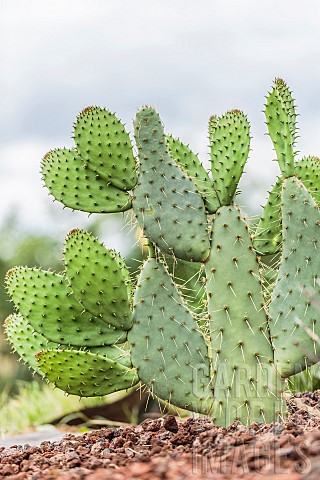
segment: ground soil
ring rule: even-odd
[[[298,394],[289,401],[290,415],[286,422],[266,425],[254,424],[248,427],[235,423],[226,429],[212,425],[209,419],[203,418],[199,419],[191,418],[180,420],[170,414],[155,420],[146,420],[138,426],[126,426],[119,428],[103,428],[80,435],[66,434],[62,440],[57,442],[44,442],[39,446],[13,446],[9,448],[0,447],[0,478],[22,480],[57,480],[61,479],[80,480],[103,480],[160,479],[165,480],[204,479],[289,480],[320,480],[320,390],[313,393]]]

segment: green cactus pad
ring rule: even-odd
[[[134,317],[134,324],[128,335],[128,339],[132,346],[131,353],[133,365],[137,367],[140,380],[145,383],[153,394],[175,406],[203,413],[208,413],[212,406],[212,394],[210,387],[208,350],[202,335],[195,320],[185,304],[163,263],[157,262],[155,258],[149,258],[145,263],[141,271],[135,296]]]
[[[296,139],[296,116],[295,107],[291,92],[284,81],[276,77],[272,90],[268,96],[265,111],[266,121],[269,134],[274,146],[277,155],[277,159],[283,176],[286,178],[294,175],[294,146]]]
[[[66,272],[68,278],[74,295],[87,311],[119,330],[126,330],[130,329],[132,325],[131,304],[131,286],[128,282],[129,274],[122,259],[121,266],[118,262],[119,255],[110,250],[107,250],[100,242],[87,232],[81,230],[75,229],[68,234],[65,244],[65,252],[64,252]]]
[[[315,201],[302,182],[295,178],[291,178],[284,181],[282,195],[283,246],[280,266],[276,285],[273,291],[269,312],[272,320],[270,328],[275,349],[275,360],[277,368],[283,377],[297,373],[312,364],[318,361],[320,349],[311,333],[319,333],[319,312],[313,305],[310,297],[319,297],[320,289],[318,281],[320,269],[319,243],[320,227],[320,211]]]
[[[170,135],[166,135],[166,140],[169,154],[175,161],[188,175],[193,181],[204,200],[207,209],[209,213],[213,214],[220,206],[216,193],[213,188],[208,174],[201,163],[197,155],[192,152],[188,146],[184,144],[179,140]]]
[[[259,253],[265,255],[277,253],[280,248],[282,239],[281,228],[282,230],[281,217],[281,193],[283,177],[277,180],[270,193],[259,222],[255,231],[254,246]],[[294,164],[295,174],[299,180],[300,179],[310,192],[319,206],[320,202],[320,162],[319,157],[309,156],[303,158]]]
[[[126,332],[120,331],[108,325],[102,319],[97,318],[85,311],[83,307],[76,299],[67,284],[68,282],[65,276],[51,272],[37,269],[18,267],[9,271],[6,278],[7,289],[15,305],[21,314],[34,329],[49,340],[59,344],[79,346],[97,346],[110,345],[116,343],[123,343],[126,339]]]
[[[211,254],[206,264],[209,323],[211,336],[215,407],[213,416],[217,425],[228,425],[238,418],[244,425],[253,422],[270,422],[278,419],[282,410],[279,380],[273,362],[273,353],[268,330],[268,320],[264,306],[264,300],[262,292],[258,261],[253,248],[247,224],[243,218],[240,209],[234,206],[225,206],[218,210],[214,223]]]
[[[15,352],[17,352],[24,362],[28,364],[32,369],[42,376],[43,372],[39,368],[36,358],[36,353],[43,349],[53,349],[59,347],[58,343],[50,342],[42,335],[36,332],[21,314],[11,314],[5,321],[4,327],[6,335],[12,346]]]
[[[162,124],[158,114],[152,107],[143,107],[137,114],[135,122],[135,137],[139,153],[140,164],[138,182],[134,192],[133,208],[139,224],[144,229],[144,235],[157,245],[163,251],[185,260],[198,261],[203,261],[209,256],[209,237],[207,229],[207,219],[203,200],[194,183],[167,153],[166,143]]]
[[[85,166],[76,149],[65,149],[53,149],[46,154],[42,161],[42,173],[43,179],[47,187],[54,198],[70,208],[91,213],[110,213],[126,211],[131,207],[131,198],[129,193],[114,187],[106,181]]]
[[[236,190],[246,162],[247,161],[250,148],[250,125],[246,116],[240,110],[232,110],[219,117],[212,116],[209,121],[209,134],[211,162],[213,181],[213,186],[219,199],[220,205],[227,205],[231,204],[236,193]]]
[[[70,394],[78,395],[84,397],[103,396],[121,390],[130,388],[138,382],[138,378],[134,369],[129,369],[114,361],[99,355],[84,351],[62,350],[51,350],[49,351],[42,351],[37,354],[37,359],[39,366],[49,381],[59,388]]]
[[[74,126],[74,138],[82,159],[87,166],[109,184],[122,190],[131,190],[135,185],[137,180],[136,169],[136,163],[133,154],[130,138],[123,125],[114,114],[105,109],[94,106],[85,108],[79,115]]]

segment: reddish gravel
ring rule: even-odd
[[[13,446],[9,448],[0,448],[0,478],[7,479],[55,480],[59,479],[82,480],[103,480],[160,479],[164,480],[209,479],[283,480],[316,480],[320,479],[320,391],[296,396],[290,403],[291,415],[284,424],[275,423],[267,425],[252,424],[249,428],[236,423],[225,429],[213,426],[208,418],[196,419],[191,418],[181,421],[170,415],[161,419],[146,421],[137,427],[131,426],[116,429],[105,428],[81,435],[68,434],[59,442],[43,442],[39,447],[29,446]]]

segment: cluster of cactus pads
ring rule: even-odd
[[[136,154],[124,125],[109,111],[96,107],[88,107],[80,113],[74,126],[75,148],[51,150],[44,158],[42,164],[43,179],[51,194],[66,206],[87,212],[106,213],[132,211],[132,217],[141,229],[149,252],[134,287],[125,263],[117,252],[107,249],[88,232],[75,229],[68,234],[64,249],[65,271],[59,274],[39,269],[17,267],[8,272],[6,284],[17,311],[6,320],[7,336],[24,361],[58,387],[68,393],[84,396],[104,395],[139,384],[147,387],[151,394],[173,406],[208,415],[219,425],[228,425],[238,418],[242,423],[279,421],[287,414],[283,393],[287,389],[286,379],[306,369],[318,360],[317,316],[314,299],[319,292],[318,274],[320,266],[318,237],[320,232],[319,187],[320,161],[314,156],[296,161],[296,112],[291,92],[283,80],[277,78],[267,98],[265,112],[268,130],[276,152],[281,174],[270,193],[260,220],[253,227],[235,201],[238,186],[250,149],[250,126],[246,116],[239,109],[211,117],[209,123],[211,171],[207,172],[195,154],[178,139],[165,134],[162,122],[154,108],[146,106],[139,110],[134,121]],[[165,256],[177,264],[182,261],[198,263],[203,289],[202,307],[195,311],[179,288],[165,261]]]

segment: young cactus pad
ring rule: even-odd
[[[277,78],[267,99],[265,111],[268,129],[282,173],[271,193],[254,236],[250,234],[250,226],[234,200],[250,147],[250,129],[246,116],[238,110],[232,110],[221,116],[212,115],[209,125],[211,172],[207,173],[196,155],[177,139],[166,135],[159,114],[151,107],[140,108],[134,122],[134,133],[139,159],[135,159],[128,133],[115,115],[98,107],[89,107],[80,114],[74,128],[75,148],[52,150],[43,160],[43,177],[52,194],[69,207],[90,212],[120,212],[131,208],[149,247],[149,257],[143,263],[135,288],[123,259],[114,250],[108,250],[87,232],[75,229],[68,235],[65,246],[65,272],[58,274],[37,269],[17,267],[7,274],[7,287],[17,309],[6,322],[7,336],[23,359],[57,386],[70,393],[93,396],[128,388],[138,382],[143,383],[153,395],[175,406],[210,415],[217,425],[227,425],[238,419],[243,423],[279,421],[287,413],[282,393],[286,386],[284,378],[301,371],[319,360],[319,313],[313,301],[320,293],[318,278],[320,265],[317,253],[320,221],[319,204],[319,160],[314,156],[295,161],[296,115],[292,94],[283,80]],[[164,254],[174,272],[178,258],[195,267],[188,286],[198,277],[202,284],[196,285],[197,299],[204,298],[191,307],[168,271]],[[259,255],[278,252],[279,263],[261,268]]]
[[[40,333],[36,332],[33,328],[21,314],[11,314],[6,320],[4,326],[7,337],[12,345],[14,350],[20,355],[21,359],[31,367],[35,371],[42,376],[44,375],[38,364],[36,356],[37,352],[44,350],[55,350],[59,348],[59,344],[49,341]],[[117,362],[126,367],[131,368],[131,362],[129,352],[124,350],[117,345],[108,345],[110,346],[86,347],[88,351],[100,355]],[[73,351],[76,350],[74,346]]]
[[[265,109],[266,122],[269,134],[275,149],[282,174],[286,178],[294,175],[294,158],[295,156],[294,147],[296,139],[296,115],[294,102],[292,95],[285,82],[281,78],[276,78],[272,89],[267,98]]]
[[[246,116],[240,110],[232,110],[219,117],[211,116],[209,123],[209,134],[211,163],[213,182],[213,186],[219,201],[220,205],[229,205],[233,199],[246,162],[247,161],[250,148],[250,126]]]

